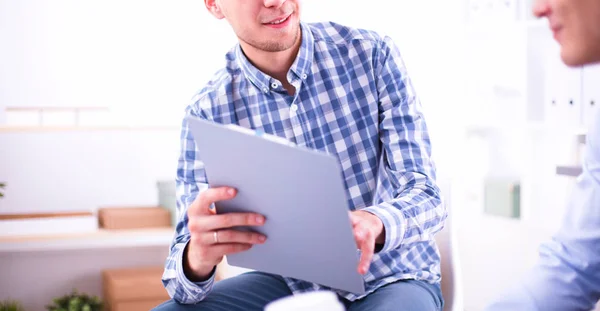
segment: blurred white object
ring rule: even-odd
[[[0,220],[0,237],[32,236],[43,235],[63,234],[82,233],[90,233],[98,231],[98,221],[97,216],[93,215],[88,216],[72,216],[56,217],[40,218],[18,219],[12,219]]]
[[[341,311],[345,311],[345,308],[334,293],[329,291],[316,291],[314,292],[304,293],[286,297],[276,300],[270,303],[265,307],[265,311]]]
[[[455,218],[452,206],[452,180],[448,178],[443,177],[441,172],[438,178],[438,185],[445,203],[448,214],[444,228],[436,234],[435,238],[441,257],[441,271],[442,279],[441,281],[442,295],[444,299],[444,311],[463,310],[462,283],[460,264],[460,260],[458,251],[459,247],[455,238],[456,234],[456,230],[453,224]]]

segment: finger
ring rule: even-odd
[[[254,244],[261,244],[266,241],[266,237],[259,233],[248,232],[244,232],[236,230],[218,230],[220,231],[207,232],[202,235],[202,242],[207,245],[212,244],[226,244],[231,243]],[[215,238],[215,232],[216,232],[216,241]]]
[[[214,214],[214,203],[219,201],[231,199],[235,197],[237,191],[233,188],[229,187],[218,187],[216,188],[210,188],[200,193],[193,202],[188,209],[188,216],[205,215]]]
[[[354,236],[357,248],[360,250],[365,239],[365,231],[364,226],[362,226],[358,225],[360,226],[355,226],[353,229]]]
[[[361,249],[363,237],[361,232],[356,228],[354,228],[353,232],[357,249]]]
[[[360,217],[359,217],[352,212],[349,212],[350,220],[352,225],[355,226],[360,222]]]
[[[221,229],[226,229],[239,226],[262,226],[265,222],[265,217],[261,215],[252,213],[229,213],[220,215],[198,216],[189,220],[188,228],[191,232],[200,233],[209,231],[213,231]]]
[[[373,255],[374,251],[374,245],[375,243],[373,235],[369,230],[364,230],[362,234],[363,238],[361,242],[360,248],[361,252],[361,257],[359,262],[358,271],[361,274],[365,274],[369,269]]]

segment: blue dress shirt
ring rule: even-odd
[[[415,93],[398,50],[391,40],[370,31],[355,29],[332,23],[301,24],[302,42],[299,52],[286,77],[296,90],[295,94],[289,95],[280,81],[261,72],[247,58],[238,44],[226,56],[226,65],[194,98],[185,113],[201,118],[224,124],[234,124],[276,135],[300,145],[337,155],[343,171],[349,208],[353,210],[365,210],[379,217],[385,228],[385,244],[374,256],[369,271],[363,276],[368,294],[387,284],[404,279],[415,279],[434,284],[440,283],[440,256],[434,238],[435,233],[442,229],[447,214],[435,180],[435,166],[431,158],[430,140],[419,100]],[[186,278],[182,266],[184,249],[191,237],[187,227],[187,208],[199,192],[209,187],[202,160],[185,120],[181,134],[181,149],[177,174],[177,192],[179,221],[163,274],[163,281],[169,294],[179,303],[192,304],[202,300],[212,289],[214,276],[205,282],[195,283]],[[322,289],[320,285],[285,277],[288,286],[295,293]],[[351,293],[339,292],[345,299],[354,300],[363,297]]]
[[[540,258],[538,263],[522,280],[518,285],[502,296],[486,310],[488,311],[513,310],[573,311],[578,310],[592,310],[600,298],[600,118],[598,113],[594,123],[589,129],[583,167],[583,173],[579,176],[565,213],[565,218],[560,229],[549,242],[542,245],[539,252]]]

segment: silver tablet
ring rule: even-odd
[[[233,200],[218,202],[216,208],[218,213],[241,212],[254,212],[264,215],[267,219],[264,226],[257,228],[238,228],[244,230],[255,230],[267,236],[267,241],[261,245],[256,245],[248,251],[227,256],[228,264],[303,280],[358,294],[365,293],[363,277],[357,272],[359,257],[352,231],[341,169],[336,157],[322,152],[296,146],[281,138],[232,125],[224,125],[188,116],[189,127],[196,143],[198,155],[204,164],[210,187],[229,186],[238,189],[238,195]]]

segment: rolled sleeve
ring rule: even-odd
[[[407,221],[402,212],[392,204],[384,203],[379,205],[366,208],[363,210],[373,214],[379,218],[382,222],[385,230],[385,241],[380,251],[381,252],[385,252],[394,249],[399,248],[403,241],[406,233]]]
[[[200,282],[193,282],[189,280],[185,274],[183,267],[183,257],[184,251],[179,251],[176,259],[179,263],[176,267],[177,275],[177,279],[185,293],[184,296],[189,299],[183,299],[184,301],[195,302],[203,300],[213,287],[215,276],[215,269],[213,269],[210,277],[206,281]]]

